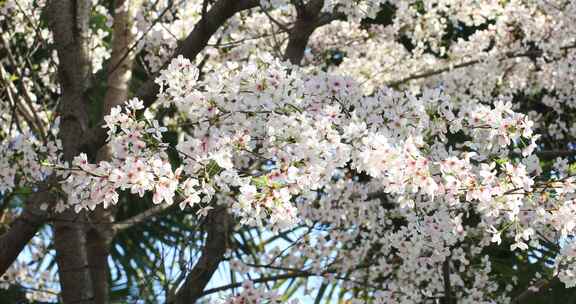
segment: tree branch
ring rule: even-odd
[[[287,60],[296,65],[300,64],[301,61],[304,56],[305,49],[309,39],[312,34],[317,27],[318,16],[324,4],[324,0],[311,0],[305,4],[301,2],[296,2],[294,3],[297,13],[297,19],[294,25],[289,32],[289,38],[287,46],[284,52],[284,59]]]
[[[447,257],[443,264],[442,265],[442,270],[444,289],[444,295],[440,302],[443,304],[455,304],[456,302],[452,292],[452,290],[450,278],[450,257]]]
[[[148,209],[147,210],[132,217],[128,219],[116,223],[111,226],[115,234],[116,233],[128,229],[134,226],[144,222],[148,220],[152,217],[162,213],[174,205],[160,204]]]
[[[172,58],[182,55],[187,58],[193,61],[198,54],[205,48],[209,40],[220,27],[229,19],[237,13],[246,10],[259,6],[259,0],[219,0],[211,6],[184,41],[179,46],[175,51]],[[103,127],[104,123],[102,121],[90,129],[89,135],[82,143],[82,149],[90,151],[97,150],[105,144],[107,135],[106,131]],[[136,96],[144,101],[146,107],[150,106],[155,100],[160,87],[154,81],[158,74],[156,73],[149,78],[137,91]],[[168,64],[170,60],[164,64]]]
[[[203,291],[217,269],[224,256],[226,250],[229,246],[229,239],[233,225],[233,219],[228,213],[225,207],[218,207],[209,213],[205,225],[207,232],[206,242],[203,248],[202,253],[198,261],[187,276],[185,282],[178,291],[173,299],[169,299],[168,303],[183,304],[189,304],[193,303],[203,295]]]
[[[182,55],[192,61],[206,46],[209,40],[224,23],[238,12],[259,6],[259,0],[219,0],[211,6],[184,41],[180,44],[173,54],[172,58]],[[156,97],[159,87],[154,81],[155,75],[142,85],[137,94],[144,102],[147,107],[153,103]]]
[[[576,150],[546,150],[542,151],[538,151],[534,152],[541,158],[548,159],[553,159],[559,157],[569,157],[576,156]]]
[[[386,83],[386,85],[391,86],[396,86],[413,80],[425,78],[437,75],[452,70],[470,66],[477,64],[482,62],[484,60],[478,59],[467,61],[454,65],[434,70],[427,71],[413,74],[392,82]],[[525,57],[533,58],[540,57],[544,54],[541,50],[531,50],[533,51],[519,52],[509,52],[505,53],[503,57],[498,60],[503,61],[509,59]],[[576,45],[568,45],[570,46],[561,47],[562,50],[568,50],[576,48]]]
[[[297,65],[301,63],[307,45],[310,37],[317,28],[326,25],[335,20],[341,19],[345,19],[345,14],[320,13],[324,5],[324,0],[311,0],[304,4],[300,1],[293,2],[296,8],[297,14],[297,19],[294,25],[290,30],[288,44],[284,53],[284,59],[289,61],[293,64]]]
[[[543,278],[537,282],[532,286],[530,287],[534,287],[537,289],[535,290],[532,288],[528,288],[521,293],[513,299],[511,303],[518,304],[526,303],[530,297],[534,296],[542,290],[546,288],[551,282],[551,280],[545,279]]]
[[[42,227],[48,215],[38,207],[43,203],[51,202],[54,199],[47,189],[44,189],[32,194],[25,205],[23,212],[12,222],[9,229],[0,236],[0,276],[3,275],[16,259],[20,253],[41,227]]]
[[[253,283],[263,283],[276,281],[293,278],[316,276],[316,275],[312,273],[302,272],[298,272],[294,273],[289,273],[266,277],[262,277],[257,279],[252,280]],[[201,296],[204,296],[215,293],[228,290],[233,288],[237,288],[242,286],[242,282],[238,283],[234,283],[209,289],[208,289],[201,294]]]

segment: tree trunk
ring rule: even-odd
[[[68,162],[81,152],[79,143],[88,128],[87,101],[85,94],[88,88],[91,77],[91,65],[89,43],[89,22],[91,10],[91,0],[54,0],[48,3],[47,12],[48,21],[54,35],[54,40],[59,59],[58,74],[62,92],[59,113],[61,117],[61,124],[59,136],[62,141],[63,151],[63,159]],[[84,226],[86,216],[83,212],[79,213],[69,210],[56,216],[54,222],[54,242],[61,286],[63,303],[93,303],[94,293],[89,269],[86,248],[86,238]]]

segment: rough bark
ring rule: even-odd
[[[94,303],[94,292],[91,278],[91,274],[88,267],[88,256],[86,248],[86,234],[84,228],[84,224],[87,218],[85,212],[77,213],[71,210],[64,212],[55,219],[54,230],[54,244],[56,251],[56,258],[60,282],[62,302],[66,304],[71,303]]]
[[[132,74],[132,67],[134,58],[134,54],[129,53],[129,49],[134,42],[134,36],[131,29],[131,22],[133,18],[135,8],[133,2],[135,1],[127,0],[117,0],[115,4],[116,7],[113,22],[112,47],[112,51],[110,61],[108,68],[107,89],[103,106],[103,113],[109,113],[112,108],[123,103],[128,97],[128,89]]]
[[[88,263],[89,268],[94,291],[94,303],[109,303],[109,280],[108,257],[110,253],[110,245],[114,235],[110,228],[114,217],[114,212],[109,209],[99,208],[89,214],[91,222],[100,223],[88,228],[86,234],[86,243]]]
[[[175,297],[169,301],[169,303],[180,304],[189,304],[194,303],[203,295],[203,291],[220,264],[229,245],[229,238],[232,231],[233,220],[225,208],[221,207],[213,210],[209,215],[205,224],[207,234],[206,241],[199,259],[187,276],[184,283],[177,293]]]
[[[90,12],[90,0],[53,0],[49,5],[48,9],[49,23],[52,29],[59,60],[58,75],[62,93],[58,111],[61,118],[61,124],[59,136],[62,141],[63,151],[63,157],[65,161],[70,161],[80,152],[79,139],[84,136],[88,128],[87,100],[85,96],[91,79],[91,68],[89,44],[88,23]]]
[[[87,103],[85,95],[90,83],[91,73],[91,67],[89,43],[89,21],[91,9],[91,0],[54,0],[48,3],[47,12],[48,22],[54,34],[54,40],[59,59],[58,74],[62,92],[59,113],[61,117],[61,126],[59,136],[62,141],[64,161],[70,161],[81,152],[79,139],[84,137],[88,126]],[[62,213],[54,218],[54,239],[63,303],[93,303],[94,294],[88,263],[86,248],[86,237],[84,225],[87,215],[70,210]]]

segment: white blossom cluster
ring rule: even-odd
[[[30,105],[50,131],[46,139],[37,138],[26,123],[18,131],[10,119],[11,107],[0,104],[0,193],[5,194],[21,186],[34,185],[57,168],[69,201],[56,205],[56,212],[72,207],[77,211],[118,204],[120,190],[143,196],[149,192],[155,204],[178,204],[204,217],[217,203],[229,207],[242,224],[268,227],[276,231],[302,224],[315,231],[276,259],[279,250],[273,250],[261,259],[280,269],[298,269],[350,288],[375,281],[374,303],[418,303],[443,297],[443,270],[447,267],[454,294],[462,303],[504,303],[512,301],[500,291],[511,291],[512,284],[502,286],[491,277],[492,265],[484,250],[505,243],[513,252],[525,252],[538,247],[541,237],[567,241],[556,259],[556,276],[569,287],[576,285],[574,244],[568,240],[576,234],[576,183],[569,159],[558,158],[553,165],[551,178],[544,175],[537,153],[539,139],[574,140],[576,126],[569,121],[575,107],[576,25],[576,2],[564,0],[461,1],[443,0],[419,1],[325,1],[323,13],[342,12],[349,17],[316,29],[305,52],[303,68],[279,61],[288,33],[277,24],[291,25],[296,15],[289,0],[261,0],[261,7],[235,15],[211,38],[205,51],[203,77],[193,62],[178,56],[163,69],[176,47],[202,17],[202,1],[144,3],[132,26],[148,69],[160,73],[156,81],[161,87],[156,108],[143,110],[143,103],[134,98],[105,117],[112,159],[93,164],[82,153],[70,164],[62,164],[52,111]],[[10,0],[0,3],[0,22],[7,21],[27,46],[32,46],[37,38],[51,43],[50,31],[38,27],[43,1]],[[24,87],[34,88],[33,73],[55,93],[55,57],[52,53],[39,65],[22,70]],[[92,29],[92,63],[94,72],[99,71],[109,56],[108,32],[99,24]],[[277,297],[246,282],[242,293],[225,303],[256,303],[263,298],[273,304]],[[361,18],[375,18],[382,8],[392,11],[389,24],[364,26]],[[92,14],[110,24],[109,12],[95,0]],[[539,97],[547,110],[544,116],[529,108],[531,99]],[[326,52],[336,50],[342,63],[324,66]],[[159,108],[176,109],[175,116],[155,119]],[[177,145],[169,144],[164,135],[167,131],[178,132]],[[22,281],[17,265],[10,279]],[[454,31],[474,31],[464,40]],[[175,152],[180,159],[177,166],[167,152]],[[9,74],[3,80],[13,84],[16,75]],[[43,98],[30,91],[33,103]],[[236,268],[251,268],[244,260]],[[523,100],[513,97],[521,91]],[[5,32],[2,40],[11,41]]]
[[[55,301],[57,298],[58,290],[54,290],[57,277],[50,271],[45,269],[43,264],[42,264],[50,250],[47,247],[47,243],[40,239],[35,239],[27,246],[26,250],[32,262],[28,261],[17,261],[9,268],[7,272],[0,276],[0,289],[7,289],[16,284],[24,291],[27,300],[36,302],[42,302]]]
[[[130,100],[124,109],[116,108],[106,119],[114,161],[91,165],[82,157],[77,158],[67,188],[77,208],[116,204],[118,190],[130,189],[132,193],[152,192],[155,203],[172,203],[177,192],[182,201],[192,205],[202,200],[206,209],[211,207],[213,194],[218,195],[220,204],[228,204],[244,224],[267,225],[274,229],[287,228],[299,223],[326,222],[346,230],[333,229],[329,241],[320,239],[311,247],[299,247],[291,266],[305,268],[298,260],[314,260],[313,271],[321,273],[337,262],[337,273],[355,273],[359,256],[374,254],[372,247],[380,243],[378,266],[386,270],[369,276],[374,280],[387,273],[397,279],[382,296],[402,302],[420,301],[429,297],[437,297],[443,289],[438,271],[422,273],[421,269],[438,269],[449,256],[453,268],[459,267],[458,273],[453,273],[455,284],[460,290],[459,298],[470,297],[470,302],[484,300],[500,286],[488,281],[490,269],[487,259],[481,268],[469,263],[491,243],[499,243],[504,232],[513,240],[510,250],[526,250],[539,244],[534,231],[556,231],[566,236],[575,233],[571,199],[576,188],[573,177],[539,182],[539,166],[534,152],[538,136],[533,134],[532,123],[526,115],[515,112],[505,99],[488,106],[474,101],[456,103],[439,89],[424,91],[418,95],[383,89],[365,96],[358,83],[350,78],[321,73],[309,74],[263,53],[245,65],[230,63],[217,74],[208,74],[204,80],[196,80],[197,70],[184,58],[176,58],[159,77],[161,107],[175,105],[180,116],[166,122],[184,131],[175,149],[182,158],[182,166],[173,171],[162,151],[169,146],[161,141],[164,128],[157,121],[137,118],[134,112],[143,106],[138,100]],[[355,256],[336,257],[330,264],[325,261],[325,253],[354,240],[363,245],[354,248]],[[366,202],[370,191],[380,191],[391,198],[391,206],[384,208],[374,200]],[[342,170],[367,174],[370,184],[334,176]],[[479,214],[481,221],[477,227],[463,227],[462,220],[470,211]],[[469,235],[483,239],[480,244],[458,247]],[[407,222],[400,230],[390,233],[395,218]],[[425,292],[410,291],[421,284],[429,284]],[[469,275],[483,269],[484,276]]]
[[[242,285],[242,292],[235,296],[229,298],[224,301],[217,301],[217,303],[226,304],[266,304],[283,303],[281,295],[274,291],[266,291],[263,287],[256,288],[251,281],[245,281]],[[300,302],[293,300],[288,303],[293,304],[297,304]]]

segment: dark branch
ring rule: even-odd
[[[541,279],[533,285],[531,287],[533,288],[528,288],[521,293],[517,296],[515,297],[511,303],[518,304],[526,303],[530,298],[537,294],[541,291],[549,286],[551,282],[551,280],[545,279]]]
[[[46,188],[31,195],[22,212],[11,224],[9,229],[0,236],[0,276],[3,275],[24,248],[42,226],[46,220],[47,214],[39,208],[42,203],[47,203],[51,202],[53,198]]]
[[[233,16],[237,13],[246,10],[259,6],[259,0],[219,0],[211,6],[209,10],[203,13],[202,19],[197,23],[192,31],[174,52],[172,58],[182,55],[192,61],[207,45],[209,40],[216,32],[223,25]],[[83,151],[98,151],[106,142],[106,131],[103,127],[104,123],[100,122],[95,126],[90,129],[81,146]],[[137,91],[137,97],[143,100],[146,106],[150,106],[155,100],[160,87],[154,81],[158,74],[153,74]],[[164,64],[169,64],[170,60]]]
[[[202,19],[198,22],[192,31],[182,43],[178,47],[173,54],[173,58],[182,55],[192,61],[206,46],[211,37],[215,34],[217,30],[225,24],[225,22],[237,13],[241,11],[257,7],[259,4],[259,0],[219,0],[204,14]],[[147,107],[155,101],[159,87],[154,81],[156,75],[153,76],[138,90],[137,94],[144,102]]]
[[[538,156],[539,157],[545,159],[551,159],[559,157],[569,157],[576,156],[576,150],[545,150],[543,151],[539,151],[535,152]]]
[[[288,273],[274,276],[264,277],[252,280],[253,283],[263,283],[277,281],[286,279],[308,277],[317,275],[311,273],[305,272],[297,272],[295,273]],[[234,288],[242,287],[242,283],[233,283],[226,285],[217,287],[209,289],[203,292],[201,296],[204,296],[215,293],[228,290]]]
[[[113,231],[116,233],[120,231],[128,229],[134,226],[144,222],[148,220],[152,217],[160,214],[173,206],[171,205],[165,204],[161,204],[148,209],[147,210],[132,217],[117,223],[114,223],[112,227]]]
[[[431,70],[411,75],[392,82],[386,83],[386,85],[391,86],[396,86],[410,81],[429,77],[441,74],[445,72],[453,70],[478,64],[484,61],[480,59],[473,59],[475,60],[466,61],[455,65],[434,70]],[[516,58],[526,57],[531,58],[537,58],[542,56],[543,52],[540,50],[530,50],[532,51],[520,52],[511,52],[505,53],[503,57],[498,60],[501,61]],[[560,48],[565,51],[571,49],[576,48],[576,45],[571,45]]]
[[[194,302],[203,295],[203,291],[217,269],[220,263],[223,259],[226,251],[229,246],[229,240],[233,225],[233,220],[224,207],[219,207],[209,212],[205,225],[207,233],[206,242],[203,247],[201,256],[196,264],[187,276],[184,283],[173,298],[167,303],[186,304],[196,303]]]
[[[450,278],[450,257],[447,257],[443,264],[442,265],[442,270],[444,289],[444,296],[442,299],[442,304],[455,304],[456,302],[452,292],[452,290]]]
[[[297,19],[294,25],[290,30],[288,44],[284,53],[284,59],[288,60],[293,64],[297,65],[301,63],[307,45],[310,37],[316,29],[333,21],[339,19],[343,19],[346,17],[342,14],[320,13],[324,5],[324,0],[311,0],[304,4],[300,1],[293,1],[297,12]]]

